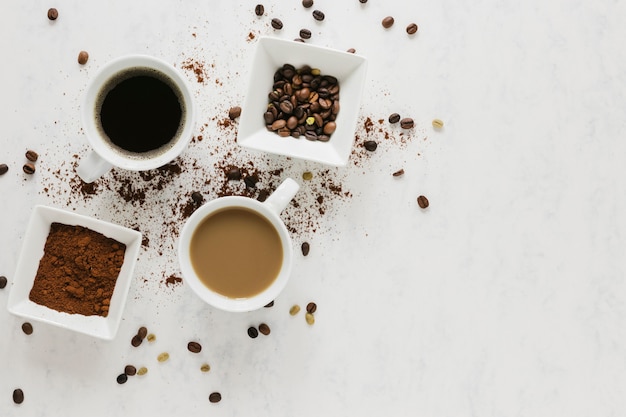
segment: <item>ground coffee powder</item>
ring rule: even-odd
[[[79,226],[71,226],[58,223],[52,223],[32,289],[29,295],[30,300],[58,311],[74,314],[107,316],[111,297],[124,259],[125,245],[92,230]]]

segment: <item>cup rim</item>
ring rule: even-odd
[[[185,281],[196,295],[207,304],[222,310],[232,312],[246,312],[259,309],[275,299],[285,287],[291,273],[293,254],[292,242],[288,231],[280,217],[265,204],[251,198],[240,196],[225,196],[209,201],[197,209],[186,221],[180,234],[178,245],[178,260]],[[200,223],[209,216],[220,210],[235,207],[240,207],[254,211],[270,221],[279,234],[283,251],[283,263],[279,274],[269,287],[252,297],[236,299],[227,297],[212,290],[202,283],[194,270],[189,257],[189,246],[193,233]]]
[[[191,140],[195,128],[196,110],[190,86],[183,74],[171,64],[159,58],[153,56],[140,54],[128,54],[116,58],[105,63],[90,80],[86,88],[81,107],[81,116],[83,129],[91,148],[102,158],[114,166],[119,168],[138,171],[158,168],[168,163],[178,156],[186,147]],[[152,158],[141,159],[125,157],[105,144],[100,135],[93,116],[93,108],[99,92],[105,82],[115,74],[125,69],[133,67],[147,67],[163,73],[171,79],[177,85],[181,92],[185,107],[186,115],[185,123],[177,141],[169,150]]]

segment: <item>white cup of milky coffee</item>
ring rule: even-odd
[[[279,216],[299,190],[299,186],[292,178],[288,178],[263,202],[248,197],[230,196],[217,198],[201,206],[192,214],[183,227],[178,244],[178,258],[185,281],[196,294],[208,304],[225,311],[238,312],[252,311],[262,307],[275,299],[284,288],[290,275],[293,253],[292,243],[288,230]]]
[[[92,149],[89,154],[80,161],[76,171],[80,178],[87,183],[94,181],[114,167],[137,171],[149,170],[163,166],[178,156],[185,148],[192,137],[195,120],[195,109],[190,88],[184,76],[170,64],[154,57],[142,55],[129,55],[112,60],[102,67],[88,84],[81,110],[82,126]]]

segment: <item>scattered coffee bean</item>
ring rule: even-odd
[[[413,35],[414,34],[418,31],[418,27],[417,24],[413,23],[411,23],[406,27],[406,31],[409,35]]]
[[[289,313],[290,315],[294,316],[299,313],[300,309],[300,306],[298,305],[294,305],[290,308]]]
[[[261,189],[257,198],[258,201],[263,202],[268,198],[270,194],[268,190],[263,189],[262,191]]]
[[[302,174],[302,176],[303,180],[308,181],[312,179],[313,178],[313,174],[309,171],[307,171]]]
[[[365,149],[371,152],[375,151],[377,148],[377,142],[370,140],[366,141],[365,140],[364,145]]]
[[[239,168],[235,167],[231,167],[228,171],[227,174],[227,178],[230,180],[240,180],[242,176],[241,170]]]
[[[317,307],[316,303],[312,302],[309,302],[306,307],[306,310],[307,312],[312,314],[316,312],[317,308]]]
[[[135,335],[131,340],[131,344],[133,347],[137,347],[140,346],[143,340],[139,335]]]
[[[367,3],[368,0],[359,0],[359,2],[363,4]]]
[[[414,127],[414,122],[412,118],[403,118],[400,122],[401,128],[406,129],[410,129]]]
[[[420,208],[424,209],[428,207],[429,206],[429,202],[427,198],[425,196],[421,195],[417,198],[417,202]]]
[[[323,21],[325,18],[325,14],[319,10],[314,10],[312,14],[315,20],[319,21]]]
[[[160,362],[164,362],[168,360],[170,356],[169,357],[169,353],[165,352],[163,352],[157,356],[157,360]]]
[[[382,26],[385,28],[389,28],[393,25],[395,21],[393,17],[391,16],[386,16],[382,21]]]
[[[264,12],[264,6],[261,4],[257,4],[255,8],[255,12],[256,16],[263,16]]]
[[[6,286],[8,281],[6,277],[4,276],[0,276],[0,289],[4,289]]]
[[[255,338],[258,336],[258,332],[256,328],[254,327],[249,327],[247,331],[248,334],[250,338]]]
[[[399,122],[401,118],[401,116],[397,113],[392,113],[389,117],[388,119],[389,123],[394,124]]]
[[[23,169],[24,173],[29,174],[29,175],[34,174],[36,170],[35,166],[31,163],[30,162],[25,164],[24,163]]]
[[[303,242],[301,246],[301,249],[303,256],[307,256],[308,255],[310,250],[310,246],[308,242]]]
[[[356,49],[354,48],[349,48],[346,52],[354,54],[355,52],[356,54]]]
[[[280,30],[283,28],[283,24],[281,20],[277,18],[273,18],[271,21],[271,25],[274,29],[279,30]]]
[[[235,107],[231,107],[229,111],[229,117],[232,121],[233,120],[237,118],[240,117],[242,109],[238,106],[233,106]]]
[[[313,6],[314,2],[313,0],[302,0],[302,3],[303,7],[308,8],[309,8]]]
[[[267,308],[270,308],[274,306],[274,300],[271,301],[263,307]]]
[[[22,390],[18,388],[13,391],[13,400],[15,404],[21,404],[24,400],[24,394]]]
[[[38,158],[38,153],[32,150],[28,150],[25,154],[25,156],[28,160],[32,162],[36,162]]]
[[[204,198],[202,194],[198,192],[194,192],[191,194],[191,198],[194,203],[198,205],[202,204],[202,203],[204,200]]]
[[[123,373],[117,376],[117,383],[119,384],[123,384],[127,382],[128,378],[128,376],[124,373]]]
[[[147,335],[147,329],[145,326],[141,326],[138,330],[137,335],[138,336],[143,340]]]
[[[222,398],[220,393],[218,392],[214,392],[209,395],[209,401],[212,403],[216,403],[220,402]]]
[[[137,371],[137,375],[140,376],[145,375],[148,371],[149,370],[145,367],[140,367]]]
[[[33,327],[31,323],[27,322],[24,322],[21,327],[23,332],[27,335],[31,335],[33,332]]]
[[[210,365],[206,363],[205,363],[201,365],[200,370],[203,372],[209,372],[211,368],[210,369]]]
[[[432,121],[432,125],[435,129],[439,129],[443,128],[444,124],[445,123],[441,120],[439,119],[435,119]]]
[[[195,342],[191,341],[193,342],[189,342],[187,347],[189,351],[193,353],[197,353],[201,352],[202,348],[202,347],[199,343]]]
[[[254,174],[250,175],[243,179],[245,183],[248,188],[255,188],[257,183],[259,180],[258,176]]]
[[[404,169],[398,169],[400,170],[396,171],[392,174],[394,177],[398,177],[404,175]]]
[[[300,37],[303,39],[310,39],[312,34],[310,30],[306,29],[301,29],[299,33]]]
[[[151,334],[148,334],[146,338],[148,341],[149,342],[154,342],[156,340],[156,336],[154,334],[150,333]]]
[[[305,319],[306,321],[309,325],[313,325],[315,321],[314,315],[311,313],[307,312],[305,315]]]
[[[137,371],[136,367],[132,365],[126,365],[124,369],[124,373],[129,376],[133,376],[136,375]]]
[[[9,169],[7,165],[5,164],[0,164],[0,175],[4,175],[8,170]]]
[[[295,38],[294,40],[295,42],[299,42],[304,43],[305,41],[304,39],[300,38]]]
[[[50,8],[47,13],[47,15],[48,19],[53,21],[57,19],[58,17],[58,10],[55,8]]]
[[[265,323],[261,323],[258,328],[259,332],[263,334],[264,335],[269,335],[271,331],[269,326]]]
[[[88,52],[84,51],[80,51],[78,55],[78,62],[80,65],[84,65],[87,63],[89,56]]]

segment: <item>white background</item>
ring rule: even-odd
[[[170,1],[46,2],[4,1],[0,29],[0,161],[11,170],[0,178],[0,272],[10,283],[0,294],[0,416],[166,415],[283,416],[618,416],[626,414],[626,296],[624,254],[626,243],[625,141],[626,117],[626,1],[401,1],[314,0],[327,19],[317,23],[297,0],[264,2],[266,15],[257,19],[253,1]],[[230,106],[242,103],[252,69],[248,66],[259,35],[296,38],[300,27],[313,31],[310,43],[345,50],[352,47],[370,60],[357,136],[379,141],[378,150],[370,154],[357,143],[349,166],[326,173],[351,196],[325,199],[325,214],[314,217],[315,230],[298,224],[293,236],[296,252],[304,239],[312,243],[309,257],[296,256],[293,277],[273,308],[245,314],[227,314],[203,305],[185,285],[166,286],[163,277],[179,273],[173,241],[160,227],[164,217],[180,228],[183,221],[167,208],[215,177],[214,162],[254,160],[257,168],[282,169],[302,184],[301,198],[315,200],[325,166],[244,152],[235,145],[236,128],[218,127]],[[206,81],[199,84],[192,71],[185,70],[198,101],[203,141],[191,144],[181,159],[197,163],[139,205],[124,201],[113,189],[88,198],[71,190],[73,155],[84,156],[88,148],[78,117],[82,94],[91,75],[107,61],[129,52],[156,55],[180,68],[188,58],[204,64]],[[31,337],[21,333],[22,321],[5,310],[26,223],[34,204],[51,205],[125,225],[138,225],[151,241],[142,249],[119,334],[111,343],[35,323]],[[366,132],[362,121],[384,119],[394,112],[415,118],[416,128],[405,134],[384,122],[381,129],[392,133]],[[316,325],[288,315],[290,305],[317,302]],[[127,363],[150,368],[148,374],[120,386],[114,380]],[[129,341],[141,324],[157,335],[157,342],[132,348]],[[20,171],[27,148],[40,152],[36,174],[29,178]],[[266,321],[273,332],[250,340],[246,328]],[[14,387],[23,388],[27,400],[18,407],[10,399]],[[196,356],[185,349],[189,340],[201,341],[204,350]],[[397,23],[387,31],[379,24],[384,16],[394,15]],[[50,23],[45,14],[51,5],[59,9],[59,20]],[[415,202],[419,194],[428,196],[431,206],[422,211]],[[269,26],[272,16],[282,19],[285,28],[277,33]],[[75,63],[80,49],[91,53],[86,66]],[[215,390],[223,394],[221,403],[210,404],[207,396]],[[443,130],[435,131],[429,123],[436,117],[446,122]],[[410,38],[404,30],[413,21],[420,31]],[[160,365],[155,356],[168,351],[172,359]],[[317,175],[309,184],[301,179],[306,169]],[[203,361],[212,365],[209,374],[198,371]],[[404,167],[403,178],[390,174]],[[116,184],[110,173],[103,180]]]

